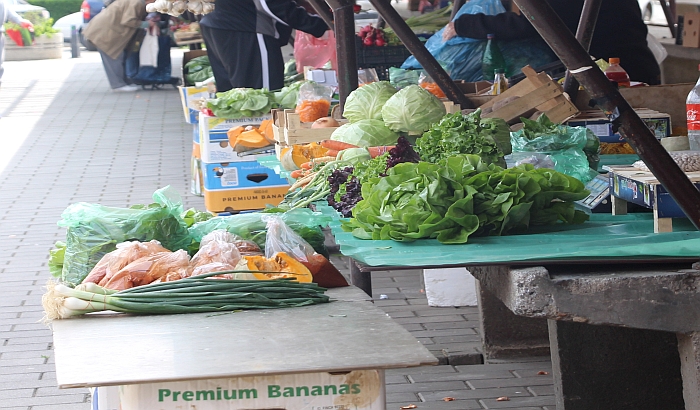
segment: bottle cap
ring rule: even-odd
[[[620,63],[620,59],[618,58],[609,58],[609,64],[618,64]]]

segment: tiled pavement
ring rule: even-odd
[[[89,410],[89,392],[85,389],[60,390],[56,388],[51,331],[38,322],[42,314],[40,303],[44,283],[49,279],[46,264],[48,251],[56,240],[63,239],[66,231],[56,225],[64,208],[72,203],[82,201],[121,206],[148,202],[153,190],[169,184],[182,193],[185,206],[203,208],[203,199],[189,194],[189,165],[191,126],[184,123],[178,96],[173,89],[119,94],[109,93],[98,55],[84,52],[80,59],[49,60],[6,63],[6,70],[0,93],[0,276],[0,409],[37,410]],[[474,308],[430,308],[423,292],[419,271],[373,272],[374,302],[405,327],[446,365],[387,371],[387,410],[414,404],[420,409],[482,409],[486,408],[553,409],[554,399],[548,357],[534,361],[468,365],[479,360],[478,311]],[[173,66],[178,67],[181,55],[173,50]],[[509,401],[496,401],[505,395]]]

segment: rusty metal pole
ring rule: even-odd
[[[666,0],[661,0],[660,3],[668,24],[669,29],[673,38],[676,38],[678,34],[676,29],[675,0],[672,8],[669,4],[667,4]]]
[[[354,13],[352,1],[346,0],[327,0],[328,4],[332,6],[335,24],[336,49],[337,55],[337,65],[336,69],[337,75],[339,94],[339,108],[342,112],[347,96],[358,87],[358,77],[355,46],[355,36]]]
[[[316,12],[324,21],[328,25],[331,30],[334,30],[333,15],[330,8],[326,2],[322,0],[307,0],[308,3],[313,7]]]
[[[457,13],[465,3],[465,0],[453,0],[452,10],[451,12],[450,21],[454,20],[455,17]]]
[[[540,0],[515,0],[520,9],[559,58],[588,92],[597,105],[613,123],[614,126],[619,126],[620,132],[650,169],[653,174],[666,189],[696,228],[700,229],[700,193],[681,170],[625,99],[592,60],[551,7],[547,3]]]
[[[584,0],[583,6],[576,33],[576,39],[588,53],[591,41],[595,28],[602,0]],[[567,69],[563,89],[569,95],[572,101],[575,100],[578,92],[579,85],[578,81],[574,78]]]
[[[369,0],[377,11],[393,30],[401,41],[418,61],[426,72],[430,75],[450,100],[461,105],[462,108],[474,108],[466,97],[457,86],[444,69],[423,45],[415,34],[405,22],[391,4],[389,0]]]

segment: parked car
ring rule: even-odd
[[[657,25],[666,26],[668,24],[661,5],[660,0],[638,0],[644,21],[650,25]],[[700,12],[700,0],[676,0],[676,15],[682,15],[689,12]]]
[[[60,18],[53,24],[53,28],[59,30],[63,35],[65,42],[70,42],[71,38],[71,26],[75,26],[79,34],[82,33],[83,25],[83,16],[82,12],[76,12]]]
[[[17,13],[21,16],[27,18],[27,14],[30,14],[35,12],[39,14],[42,18],[46,19],[50,18],[50,13],[44,7],[32,5],[24,0],[6,0],[6,4]]]
[[[102,11],[107,4],[111,3],[111,1],[95,0],[84,0],[81,6],[81,11],[83,20],[83,24],[81,28],[80,40],[84,47],[85,46],[87,50],[92,51],[97,51],[96,47],[91,43],[86,40],[82,35],[82,31],[95,16]]]

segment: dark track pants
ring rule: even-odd
[[[279,40],[262,34],[224,30],[201,26],[201,29],[219,93],[234,88],[250,88],[274,90],[282,89],[284,82],[284,64]]]

